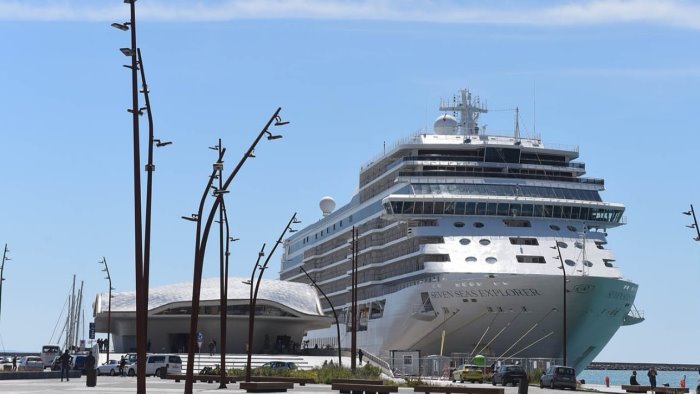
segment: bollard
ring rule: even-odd
[[[606,388],[607,387],[609,387],[610,381],[609,382],[609,377],[607,376],[605,376],[604,380]]]
[[[519,379],[518,394],[528,394],[528,391],[529,383],[527,378]]]

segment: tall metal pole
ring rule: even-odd
[[[223,161],[218,171],[219,184],[218,189],[220,193],[218,196],[221,202],[219,209],[219,244],[220,276],[220,335],[219,339],[220,351],[220,382],[219,389],[226,388],[225,370],[226,342],[226,299],[224,259],[224,209],[222,189],[223,185]],[[222,142],[219,138],[217,147],[220,156],[222,149]]]
[[[563,277],[563,323],[562,321],[563,329],[563,357],[564,365],[568,365],[567,350],[567,289],[566,284],[567,282],[565,269],[564,265],[564,261],[561,254],[559,243],[555,240],[556,247],[561,266]]]
[[[254,328],[255,312],[257,297],[261,280],[265,270],[267,267],[270,260],[276,249],[282,242],[282,240],[287,231],[290,230],[293,223],[299,223],[296,218],[296,212],[295,212],[275,243],[272,249],[258,272],[258,276],[252,298],[251,309],[252,311],[249,320],[248,343],[247,361],[245,381],[250,383],[251,373],[252,352],[254,333]]]
[[[690,207],[690,211],[684,212],[683,213],[683,214],[688,215],[692,215],[694,222],[693,224],[686,226],[688,227],[696,229],[697,237],[694,238],[695,241],[700,241],[700,229],[698,225],[693,205],[691,203]]]
[[[261,258],[265,255],[264,251],[266,244],[263,244],[261,250],[259,251],[257,259],[252,272],[250,281],[246,283],[250,285],[249,304],[249,317],[248,340],[246,344],[246,355],[250,354],[251,356],[247,358],[246,369],[246,374],[245,381],[248,382],[250,381],[250,373],[252,358],[252,328],[250,324],[254,318],[255,308],[253,302],[254,282],[255,274],[260,266],[260,262]]]
[[[109,362],[110,351],[109,347],[111,344],[111,307],[112,291],[113,289],[111,280],[111,276],[107,264],[106,257],[103,257],[102,263],[103,263],[105,267],[103,271],[106,272],[106,278],[108,281],[109,288],[108,293],[108,312],[107,335],[107,359]]]
[[[5,279],[3,275],[5,261],[11,260],[9,259],[11,258],[7,257],[7,253],[9,252],[7,243],[6,242],[3,254],[2,261],[0,265],[0,316],[1,318],[2,297],[2,288],[3,282]]]
[[[229,248],[230,242],[234,241],[230,238],[230,229],[224,200],[222,196],[221,201],[221,207],[226,230],[225,235],[226,243],[224,255],[224,270],[222,274],[223,284],[223,294],[221,297],[221,328],[222,334],[220,339],[221,355],[221,363],[220,388],[226,388],[225,382],[226,372],[226,356],[227,342],[226,338],[227,328],[227,311],[228,289],[228,279],[229,259],[230,253]]]
[[[316,289],[321,293],[330,306],[334,316],[336,323],[337,332],[338,350],[338,366],[342,366],[342,359],[341,340],[339,322],[336,310],[324,291],[323,291],[309,274],[303,267],[300,267],[300,271],[304,273],[308,278]]]

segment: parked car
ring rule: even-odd
[[[119,373],[119,360],[109,360],[96,368],[97,375],[109,375],[114,376]]]
[[[528,380],[527,374],[523,367],[519,365],[502,365],[496,369],[492,378],[492,385],[501,384],[504,386],[511,384],[516,385],[522,379]]]
[[[146,356],[145,369],[145,375],[147,376],[151,375],[158,376],[163,368],[167,368],[167,373],[174,374],[179,374],[182,370],[182,362],[180,356],[173,354],[150,354]],[[135,376],[137,371],[137,363],[135,362],[127,366],[127,374],[130,376]]]
[[[558,388],[569,388],[573,390],[577,390],[576,374],[574,368],[571,367],[554,365],[555,366],[550,366],[540,378],[540,387]]]
[[[272,361],[270,362],[264,363],[261,367],[261,368],[282,369],[297,369],[297,365],[293,362],[279,361]]]
[[[462,383],[466,381],[471,382],[477,382],[482,383],[484,379],[483,371],[482,367],[476,365],[470,364],[462,364],[456,368],[453,372],[452,377],[452,381],[455,382],[458,380]]]
[[[43,362],[39,356],[24,356],[19,359],[17,366],[17,371],[42,371],[44,368]]]
[[[85,363],[86,365],[86,357],[88,356],[82,355],[74,355],[72,361],[71,369],[81,371],[81,374],[84,375],[86,374]]]

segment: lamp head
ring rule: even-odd
[[[682,212],[682,214],[686,215],[691,216],[691,211],[686,211]]]
[[[289,121],[283,121],[280,116],[276,116],[274,126],[281,126],[289,124]]]
[[[120,30],[125,31],[129,30],[129,28],[130,22],[127,22],[123,23],[112,23],[111,26]]]
[[[126,56],[134,56],[135,52],[130,49],[132,48],[120,48],[120,51]]]
[[[267,139],[270,140],[274,140],[283,138],[283,136],[281,135],[274,135],[268,131],[266,131],[267,135]]]
[[[154,139],[153,141],[156,145],[156,147],[163,147],[172,144],[172,142],[170,141],[162,141],[159,139]]]

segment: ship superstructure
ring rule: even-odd
[[[391,350],[420,350],[423,355],[460,353],[488,355],[500,359],[515,357],[564,358],[580,372],[599,353],[621,325],[642,321],[633,305],[638,285],[624,279],[612,253],[607,247],[607,231],[624,224],[624,205],[603,201],[604,180],[585,177],[585,164],[578,161],[578,148],[545,144],[538,138],[521,138],[516,117],[514,136],[491,136],[480,129],[479,116],[488,112],[486,105],[464,89],[451,101],[442,102],[433,133],[416,133],[360,168],[359,189],[348,204],[333,212],[334,201],[326,197],[320,202],[325,217],[286,240],[280,279],[306,282],[302,266],[328,296],[340,315],[344,336],[343,348],[349,345],[352,255],[349,247],[353,229],[357,230],[358,300],[358,347],[383,357]],[[307,339],[313,343],[335,345],[335,328],[308,332]],[[330,311],[329,305],[323,300],[324,310]]]

